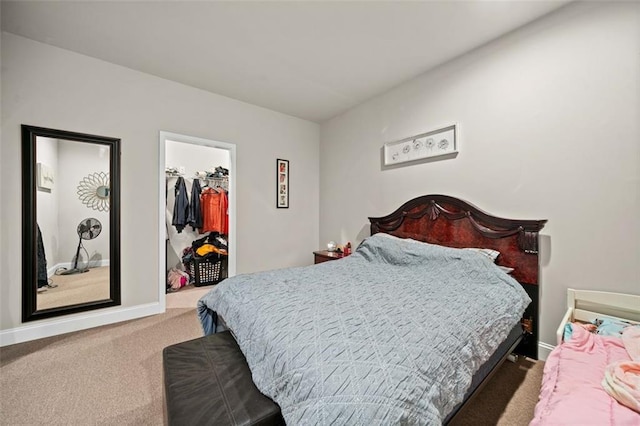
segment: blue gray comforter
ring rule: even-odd
[[[231,330],[247,360],[257,388],[279,404],[286,422],[291,425],[315,425],[440,424],[455,405],[461,402],[475,372],[507,336],[530,301],[526,293],[515,280],[497,268],[486,256],[470,251],[415,242],[376,234],[368,239],[349,257],[312,266],[241,275],[225,280],[198,302],[198,313],[206,332],[211,323],[211,311],[217,312]]]

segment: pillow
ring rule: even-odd
[[[499,268],[504,272],[508,274],[514,271],[514,268],[499,265],[495,265]]]
[[[371,236],[382,237],[387,237],[387,238],[400,240],[402,238],[397,237],[393,235],[382,232],[379,232],[374,234]]]
[[[473,251],[488,257],[492,262],[495,262],[497,258],[500,254],[500,252],[491,249],[481,248],[466,248],[466,250]],[[514,268],[508,267],[507,266],[495,265],[504,272],[508,274],[514,271]]]
[[[468,250],[473,251],[487,257],[494,263],[501,252],[492,249],[484,248],[463,248],[463,250]],[[387,238],[420,244],[430,244],[423,242],[408,238],[401,238],[390,234],[384,233],[377,233],[373,235]],[[514,271],[514,268],[499,265],[495,265],[499,268],[504,272],[508,274]]]
[[[402,238],[394,235],[381,232],[380,232],[373,235],[387,238],[399,241],[411,243],[415,243],[421,245],[436,245],[438,244],[433,244],[417,240],[410,238]],[[440,246],[443,247],[447,247],[445,246]]]
[[[640,324],[633,323],[622,320],[604,318],[606,319],[596,319],[589,323],[574,322],[565,324],[563,336],[563,341],[570,341],[574,327],[579,326],[590,332],[603,336],[616,337],[621,338],[624,331],[627,327],[640,327]]]
[[[494,262],[495,262],[497,258],[500,254],[501,253],[495,250],[484,248],[465,248],[465,250],[470,250],[479,253],[488,257]]]
[[[497,258],[500,254],[500,252],[492,249],[484,248],[463,248],[463,250],[468,250],[476,252],[488,257],[492,262],[495,262]],[[375,235],[408,242],[412,242],[420,244],[431,244],[424,242],[420,241],[409,238],[401,238],[390,234],[382,233],[377,233],[373,235]],[[505,271],[506,273],[511,272],[509,271]],[[514,270],[511,268],[506,268],[509,269]],[[447,247],[446,245],[442,247]]]
[[[621,337],[624,329],[630,326],[639,326],[639,325],[627,321],[605,318],[603,319],[595,319],[592,323],[597,327],[595,332],[600,335],[607,336],[617,337]]]

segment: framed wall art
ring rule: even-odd
[[[289,160],[277,159],[277,202],[276,204],[277,208],[289,208],[289,171],[290,173],[289,164]]]
[[[47,165],[43,163],[37,163],[37,185],[38,189],[42,191],[46,191],[50,192],[53,188],[54,184],[54,177],[53,170]]]
[[[384,144],[383,151],[383,166],[392,166],[407,163],[416,163],[433,158],[446,156],[449,157],[455,156],[458,152],[457,140],[457,129],[455,124],[397,141]]]

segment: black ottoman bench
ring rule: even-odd
[[[259,391],[253,383],[250,370],[240,349],[229,331],[223,332],[166,347],[163,351],[163,362],[166,412],[168,424],[175,426],[206,425],[285,425],[279,406]]]

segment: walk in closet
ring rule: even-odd
[[[202,286],[215,284],[228,276],[228,260],[230,248],[229,243],[229,179],[230,155],[228,150],[167,140],[165,150],[166,207],[165,213],[166,233],[166,271],[167,293],[178,291],[188,285]]]

